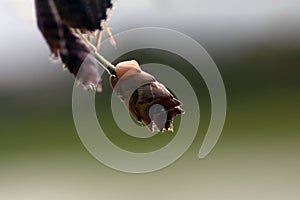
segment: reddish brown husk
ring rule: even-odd
[[[126,62],[119,63],[116,67],[117,75],[111,75],[110,80],[112,86],[114,90],[117,95],[124,103],[129,110],[131,114],[137,121],[141,122],[147,126],[153,132],[155,126],[161,131],[173,131],[173,118],[178,115],[184,113],[180,106],[181,106],[181,102],[175,98],[173,96],[164,85],[160,83],[151,75],[141,70],[136,61],[124,61]]]
[[[56,57],[60,56],[62,61],[72,74],[76,75],[81,71],[79,80],[86,88],[92,85],[96,87],[99,92],[102,85],[100,83],[101,79],[97,69],[98,67],[96,60],[93,55],[93,53],[80,37],[74,31],[75,28],[79,29],[83,32],[92,32],[98,29],[101,29],[101,20],[105,20],[107,17],[107,10],[112,7],[111,0],[67,0],[63,1],[59,0],[35,0],[37,22],[40,30],[46,40],[53,55]],[[84,67],[81,66],[84,62]],[[79,71],[80,66],[82,70]]]

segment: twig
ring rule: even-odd
[[[105,21],[102,21],[101,25],[102,25],[108,36],[111,44],[112,44],[112,46],[116,47],[116,43],[114,39],[110,29],[109,26],[108,27]]]
[[[101,55],[97,52],[97,48],[85,37],[84,36],[79,29],[75,29],[75,31],[84,41],[90,48],[94,51],[96,60],[98,61],[100,65],[105,67],[105,69],[107,69],[110,74],[114,74],[116,73],[115,69],[116,67],[107,60]]]
[[[99,50],[101,42],[102,36],[102,32],[103,31],[99,30],[98,31],[96,42],[95,44],[97,44],[95,46],[97,50]]]

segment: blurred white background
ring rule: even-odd
[[[300,0],[230,0],[226,1],[220,0],[192,0],[188,1],[170,0],[117,0],[115,8],[109,20],[109,24],[113,32],[116,33],[133,28],[139,27],[152,26],[170,28],[184,33],[195,39],[207,49],[210,54],[219,53],[235,53],[234,49],[239,46],[243,47],[256,42],[267,41],[272,41],[276,43],[284,43],[291,44],[300,43]],[[43,67],[47,62],[45,61],[50,54],[45,42],[38,30],[35,23],[34,0],[2,0],[0,10],[0,24],[1,28],[0,37],[0,50],[1,54],[0,61],[1,65],[0,82],[1,87],[17,87],[22,83],[26,82],[30,85],[31,79],[30,77],[33,71],[38,74],[41,81],[48,77],[49,73],[53,72],[54,68]],[[50,63],[48,65],[52,66],[54,64]]]

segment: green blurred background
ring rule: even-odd
[[[49,50],[33,22],[32,9],[33,2],[29,3],[21,0],[9,1],[1,1],[0,64],[0,199],[131,199],[228,199],[232,200],[257,199],[300,199],[300,173],[300,121],[300,78],[300,24],[300,2],[291,0],[287,1],[220,1],[192,1],[187,4],[171,0],[161,2],[154,0],[141,1],[127,0],[119,0],[109,23],[114,33],[136,27],[151,26],[159,26],[178,30],[192,37],[204,46],[217,65],[224,80],[228,99],[228,107],[226,123],[219,141],[209,156],[202,160],[198,159],[197,155],[209,122],[210,113],[209,98],[205,84],[200,76],[196,76],[191,67],[186,67],[183,73],[193,86],[199,98],[201,111],[201,120],[198,135],[190,148],[180,159],[170,166],[157,172],[139,175],[127,174],[110,169],[93,158],[83,146],[76,132],[72,116],[72,97],[73,77],[67,72],[62,72],[60,63],[53,63],[48,60]],[[131,151],[144,152],[162,147],[173,138],[174,134],[163,134],[158,136],[151,142],[127,137],[113,125],[108,104],[111,90],[107,81],[107,77],[103,77],[104,93],[96,96],[98,121],[110,130],[108,137],[123,148]],[[157,61],[168,62],[170,66],[180,70],[183,61],[173,59],[172,55],[154,50],[146,50],[129,53],[122,58],[136,58],[141,62]]]

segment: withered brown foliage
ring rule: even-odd
[[[48,44],[52,54],[56,57],[60,56],[61,60],[71,73],[76,76],[78,74],[80,67],[84,68],[78,79],[81,81],[86,88],[92,85],[100,91],[101,86],[100,84],[101,78],[97,70],[97,63],[93,55],[94,53],[75,32],[74,29],[79,29],[83,32],[90,33],[101,28],[101,21],[107,19],[107,13],[108,9],[112,8],[112,0],[35,0],[37,23],[40,30]]]

